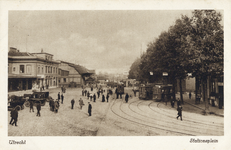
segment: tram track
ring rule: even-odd
[[[185,130],[186,127],[187,128],[192,128],[193,126],[193,130],[196,130],[194,131],[200,134],[203,134],[197,130],[205,129],[203,130],[207,130],[209,129],[207,127],[203,127],[199,128],[194,126],[197,124],[192,124],[188,125],[187,123],[187,125],[180,123],[182,122],[177,123],[179,122],[175,122],[175,117],[172,117],[172,116],[168,118],[172,118],[170,119],[172,120],[168,121],[169,119],[166,121],[163,120],[158,118],[158,117],[155,118],[145,115],[142,114],[137,112],[131,108],[131,105],[137,102],[139,101],[136,101],[129,104],[129,109],[135,113],[146,118],[150,119],[166,124],[171,124],[175,123],[174,124],[172,127],[176,129],[177,131],[179,128],[178,126],[179,126],[184,127],[180,129],[183,129],[186,131],[190,132],[187,130]],[[139,108],[139,105],[144,102],[142,101],[136,104],[136,106],[139,110],[145,113],[144,111]],[[159,113],[161,112],[155,111],[157,113],[161,115],[162,115],[164,114]],[[175,128],[176,123],[177,125],[179,125]],[[214,131],[211,128],[209,130]],[[165,117],[169,117],[168,116],[164,115]],[[146,112],[147,114],[147,111]]]
[[[176,133],[182,135],[195,136],[194,134],[190,134],[182,132],[180,132],[172,130],[165,129],[158,127],[153,126],[138,122],[139,121],[135,121],[131,119],[129,119],[125,117],[120,115],[113,110],[113,108],[115,105],[117,101],[116,99],[110,108],[112,112],[112,113],[121,118],[134,124],[143,126],[148,127],[153,129],[157,129],[168,132]],[[119,106],[119,110],[124,114],[128,116],[133,118],[135,117],[130,115],[123,111],[121,107],[122,107],[122,100]],[[135,118],[139,120],[140,120],[139,118]],[[143,121],[142,119],[141,121]]]
[[[212,126],[222,128],[224,128],[224,126],[217,124],[216,125],[211,122],[210,123],[206,123],[201,120],[201,122],[197,121],[194,121],[196,120],[192,118],[186,119],[184,117],[184,121],[187,121],[193,123],[199,124]],[[161,103],[160,102],[157,104],[157,108],[164,112],[169,113],[163,109],[162,109],[159,107]],[[151,108],[151,105],[155,102],[153,102],[149,104],[149,108],[153,111],[155,111],[155,110]],[[163,113],[160,114],[170,117],[171,118],[173,117],[171,115],[167,115]]]
[[[131,109],[131,111],[147,119],[150,119],[160,123],[156,125],[163,126],[166,128],[171,128],[175,130],[179,130],[180,129],[187,132],[194,132],[198,134],[199,135],[205,135],[209,133],[216,135],[220,134],[218,129],[213,127],[214,128],[212,128],[208,126],[200,126],[200,128],[195,125],[198,125],[194,123],[186,124],[182,124],[182,122],[178,122],[174,121],[177,119],[175,117],[167,118],[166,117],[168,116],[163,116],[159,111],[154,112],[160,114],[162,119],[159,118],[161,117],[156,116],[156,118],[151,117],[146,115],[141,114],[134,110],[133,109],[136,109],[137,106],[139,110],[145,113],[147,113],[147,111],[144,112],[144,111],[139,108],[139,104],[143,103],[143,101],[140,102],[136,104],[136,107],[133,105],[134,107],[132,110],[131,105],[137,102],[139,101],[136,101],[129,104],[129,109]],[[166,126],[167,124],[171,124],[171,126]],[[190,129],[192,130],[187,130]],[[165,120],[166,118],[166,121]]]

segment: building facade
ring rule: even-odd
[[[50,87],[55,87],[57,86],[58,68],[59,62],[53,60],[53,55],[41,51],[41,53],[33,53],[21,52],[15,48],[11,47],[8,53],[8,89],[9,91],[20,90],[26,90],[30,89],[43,87],[43,86],[47,88]]]

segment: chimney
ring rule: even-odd
[[[10,47],[10,52],[13,52],[16,53],[20,51],[13,47]]]

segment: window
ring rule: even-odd
[[[17,71],[16,70],[15,66],[14,68],[13,66],[13,72]]]
[[[53,67],[53,73],[55,73],[55,67]]]
[[[40,73],[40,67],[38,67],[38,73]]]
[[[43,67],[42,66],[41,70],[42,68],[41,73],[43,73]]]
[[[24,73],[24,65],[20,65],[20,73]]]
[[[47,65],[45,68],[45,73],[47,73]]]
[[[63,78],[64,82],[66,82],[66,78]]]
[[[56,69],[56,75],[57,73],[57,67]]]

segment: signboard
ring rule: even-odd
[[[163,76],[168,76],[168,73],[167,72],[163,72]]]

